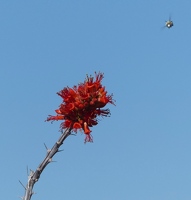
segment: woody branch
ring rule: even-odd
[[[30,173],[28,177],[28,182],[25,188],[25,196],[21,199],[26,200],[30,200],[34,192],[33,191],[34,184],[39,180],[41,174],[47,165],[51,162],[54,155],[58,152],[59,152],[59,148],[63,143],[66,138],[71,134],[71,127],[70,129],[66,129],[61,135],[57,142],[56,142],[52,148],[53,149],[47,149],[47,154],[46,156],[39,166],[36,170],[37,171],[30,171]]]

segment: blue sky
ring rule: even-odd
[[[84,135],[80,133],[67,139],[62,147],[64,151],[54,157],[55,162],[49,165],[42,174],[40,180],[35,184],[33,200],[41,199],[104,200],[171,200],[191,200],[191,194],[190,186],[191,180],[191,125],[191,65],[190,54],[191,50],[190,39],[191,32],[190,13],[191,4],[189,0],[162,1],[150,0],[145,1],[137,0],[132,1],[122,0],[98,1],[56,0],[26,1],[0,0],[0,79],[1,101],[0,129],[1,135],[0,145],[1,163],[1,182],[0,193],[2,199],[16,199],[24,194],[24,190],[18,182],[27,183],[27,166],[34,171],[47,153],[43,143],[51,148],[60,135],[59,130],[60,122],[48,123],[44,121],[49,114],[54,114],[54,110],[60,105],[62,99],[55,94],[66,86],[73,86],[83,81],[87,74],[92,74],[96,71],[102,71],[105,75],[103,82],[109,93],[113,93],[116,101],[116,106],[109,106],[112,117],[101,119],[99,125],[93,128],[94,143],[84,144]],[[163,28],[170,15],[175,25],[171,29]]]

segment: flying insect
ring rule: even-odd
[[[171,17],[170,16],[168,21],[166,21],[165,26],[165,27],[170,28],[174,25],[172,19],[171,21]]]

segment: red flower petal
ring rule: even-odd
[[[103,73],[95,73],[95,77],[87,76],[86,80],[78,85],[72,88],[66,87],[56,94],[62,97],[62,102],[59,109],[55,110],[58,116],[49,116],[46,121],[55,120],[64,120],[61,124],[61,129],[68,128],[72,128],[75,133],[78,129],[82,129],[86,135],[85,142],[92,142],[93,140],[91,134],[90,136],[91,130],[88,128],[98,124],[97,116],[108,116],[111,112],[107,109],[101,109],[109,103],[114,104],[113,102],[112,95],[107,95],[107,91],[106,91],[104,86],[102,86],[101,82],[103,78]]]

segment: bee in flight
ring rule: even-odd
[[[170,16],[168,21],[166,21],[165,26],[165,27],[170,28],[174,25],[172,19],[171,21],[171,17]]]

